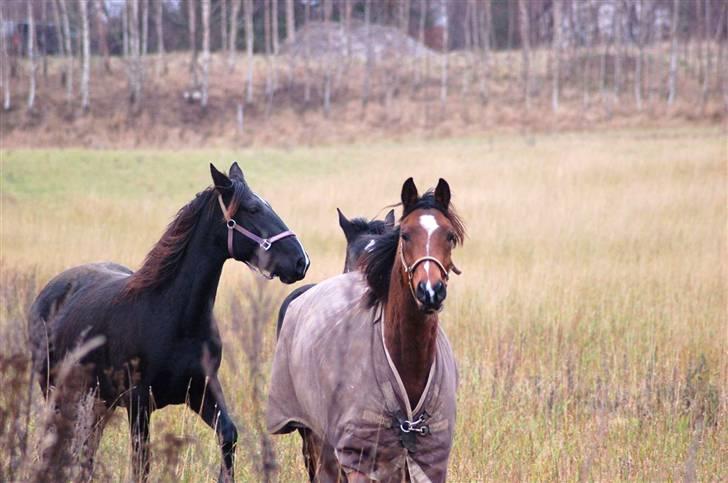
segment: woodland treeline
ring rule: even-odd
[[[126,76],[129,106],[133,113],[145,109],[144,97],[153,96],[170,73],[170,55],[187,55],[185,75],[189,78],[184,96],[204,109],[208,103],[210,85],[217,81],[210,68],[212,56],[239,79],[239,93],[229,102],[237,104],[240,118],[246,105],[260,103],[267,113],[293,97],[278,95],[286,89],[297,93],[294,100],[330,111],[332,99],[343,96],[360,98],[363,108],[375,97],[390,102],[429,86],[426,95],[445,106],[454,93],[470,95],[484,103],[497,102],[490,90],[499,69],[499,51],[512,53],[506,58],[511,68],[517,62],[517,88],[524,108],[529,109],[536,98],[558,112],[564,90],[579,94],[585,100],[598,96],[616,103],[630,102],[639,111],[647,100],[671,105],[682,96],[692,102],[706,103],[711,98],[728,106],[728,91],[725,68],[725,46],[728,35],[728,1],[720,0],[14,0],[0,2],[3,109],[36,109],[40,77],[47,76],[51,61],[62,64],[61,84],[43,83],[44,89],[64,89],[67,107],[75,112],[88,112],[107,75]],[[113,72],[111,58],[124,67]],[[691,91],[681,92],[680,86],[688,83]]]

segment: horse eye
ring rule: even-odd
[[[448,232],[447,237],[448,242],[453,243],[455,243],[456,239],[455,234],[453,233],[449,233]]]
[[[258,213],[260,210],[261,209],[259,205],[257,204],[251,204],[247,209],[248,212],[252,214]]]
[[[402,233],[401,235],[401,239],[404,241],[409,241],[410,239],[410,238],[409,234],[406,233]]]

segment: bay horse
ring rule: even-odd
[[[300,242],[267,202],[252,191],[237,163],[232,163],[228,176],[209,165],[214,186],[205,189],[179,211],[160,239],[148,254],[141,268],[135,272],[121,265],[110,263],[93,263],[72,268],[59,274],[44,287],[31,307],[28,324],[34,369],[38,374],[43,393],[47,396],[54,383],[54,370],[68,353],[83,341],[102,336],[105,343],[85,356],[80,362],[91,369],[86,387],[95,389],[107,412],[119,406],[126,408],[131,431],[135,480],[146,480],[149,472],[149,421],[152,412],[171,404],[187,404],[217,433],[222,455],[219,480],[232,480],[237,430],[227,410],[222,388],[217,375],[222,355],[222,343],[213,308],[223,265],[230,258],[243,262],[269,278],[277,277],[286,284],[303,279],[309,266],[309,258]],[[100,438],[107,414],[96,420],[96,438]]]
[[[311,481],[397,481],[440,482],[445,480],[455,424],[455,397],[457,385],[457,368],[450,344],[439,322],[439,314],[444,306],[450,272],[459,273],[452,260],[451,251],[465,239],[463,224],[450,203],[450,189],[446,180],[440,179],[435,189],[420,196],[411,177],[401,187],[403,213],[399,225],[389,232],[374,238],[374,246],[362,257],[360,271],[340,275],[319,283],[289,305],[277,345],[272,368],[266,423],[270,433],[281,434],[298,430],[302,435],[304,460]]]
[[[393,228],[395,221],[394,210],[390,210],[383,220],[368,220],[363,217],[349,219],[337,208],[339,224],[345,236],[347,245],[343,273],[347,273],[351,271],[356,270],[361,257],[367,249],[371,248],[374,244],[373,235],[380,235]],[[293,290],[283,301],[279,310],[276,333],[279,334],[289,304],[316,284],[307,284]]]

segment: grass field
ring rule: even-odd
[[[236,158],[253,186],[299,234],[313,261],[306,283],[338,273],[343,265],[344,240],[336,221],[336,206],[349,215],[382,216],[385,206],[398,201],[402,181],[412,174],[421,189],[446,177],[468,229],[467,242],[453,254],[464,275],[453,279],[442,322],[460,363],[458,423],[449,479],[459,482],[491,480],[724,480],[728,477],[727,226],[727,134],[719,128],[679,128],[468,139],[279,150],[137,151],[29,150],[2,151],[0,263],[5,294],[18,272],[36,272],[37,289],[58,271],[87,261],[112,260],[136,268],[178,208],[209,183],[208,161],[226,168]],[[227,263],[215,309],[224,335],[225,352],[221,376],[230,407],[243,432],[236,471],[239,481],[257,481],[258,423],[241,338],[230,323],[230,302],[250,286],[255,278],[243,265]],[[168,432],[185,440],[173,466],[174,478],[185,482],[216,479],[220,456],[213,435],[191,411],[177,406],[154,414],[151,441],[159,446]],[[117,481],[129,477],[129,445],[125,418],[120,414],[108,426],[97,457],[98,467]],[[298,436],[274,437],[279,482],[304,480]],[[0,338],[17,340],[24,307],[4,307]],[[262,340],[263,372],[267,374],[274,345],[274,320],[270,320]],[[36,429],[42,394],[34,388],[30,427]],[[265,288],[279,301],[291,287],[269,282]],[[37,458],[38,431],[31,433],[29,455]],[[159,451],[152,468],[154,478],[162,478]],[[19,304],[23,294],[2,301]],[[0,408],[13,396],[0,394]],[[5,343],[2,351],[20,350]]]

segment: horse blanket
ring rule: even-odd
[[[402,481],[407,473],[413,482],[441,482],[446,480],[448,460],[452,444],[456,413],[457,368],[449,341],[440,327],[437,335],[436,354],[423,395],[415,408],[411,408],[401,379],[384,345],[382,307],[366,307],[366,283],[360,272],[351,272],[327,280],[315,286],[291,303],[284,319],[273,362],[267,413],[267,428],[273,434],[287,433],[302,427],[311,429],[333,456],[322,458],[320,473],[323,481],[336,480],[340,467],[346,472],[356,469],[375,481]]]

